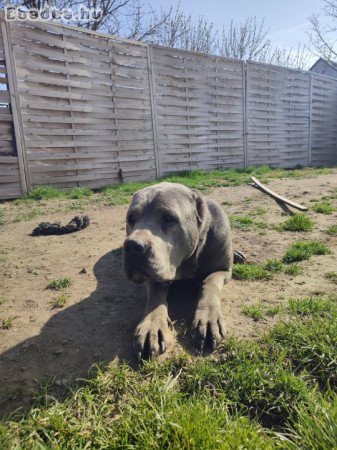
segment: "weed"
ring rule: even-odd
[[[222,205],[226,206],[230,206],[233,205],[233,202],[225,200],[225,201],[222,202]]]
[[[63,307],[64,307],[67,302],[69,298],[69,295],[65,294],[62,294],[56,298],[52,303],[52,309],[59,309]]]
[[[295,262],[309,259],[312,255],[323,255],[330,254],[331,250],[324,244],[318,241],[310,241],[306,242],[296,242],[290,246],[283,257],[283,262],[288,264]]]
[[[274,259],[270,259],[269,261],[268,259],[264,265],[264,268],[268,271],[274,273],[279,273],[283,271],[284,270],[284,266],[280,260]]]
[[[250,229],[251,228],[267,228],[268,225],[264,222],[262,222],[256,221],[249,217],[248,216],[230,215],[229,218],[232,227],[237,229],[246,230]]]
[[[282,312],[283,309],[281,305],[275,305],[273,306],[265,307],[265,314],[270,317],[273,317],[278,314]]]
[[[67,198],[74,199],[83,199],[83,198],[92,196],[94,193],[95,192],[91,189],[87,187],[76,187],[65,191],[65,194]]]
[[[263,318],[264,317],[264,313],[263,308],[261,305],[250,305],[252,306],[248,306],[242,307],[242,313],[248,317],[249,317],[257,321]]]
[[[290,264],[288,264],[284,269],[284,273],[288,275],[295,276],[296,276],[302,273],[303,271],[302,267],[298,264],[294,263]]]
[[[337,272],[334,272],[333,271],[325,273],[325,278],[329,280],[335,284],[337,284]]]
[[[29,210],[29,211],[30,212],[18,214],[19,215],[15,216],[14,221],[15,222],[29,221],[40,215],[44,214],[46,212],[42,209],[38,208],[34,208]]]
[[[71,286],[72,282],[69,278],[61,278],[53,280],[47,285],[48,290],[49,289],[56,290],[60,290],[67,287]]]
[[[327,215],[331,215],[335,210],[335,209],[331,204],[325,203],[321,202],[323,203],[316,203],[312,205],[312,208],[315,212]]]
[[[329,234],[333,234],[331,235],[337,234],[337,225],[332,225],[334,226],[331,226],[325,231]]]
[[[0,207],[0,225],[4,225],[6,223],[5,216],[6,209],[4,207]]]
[[[233,278],[239,280],[245,280],[249,281],[260,280],[267,280],[272,278],[273,274],[269,271],[262,265],[250,263],[245,264],[237,264],[233,266]]]
[[[251,214],[257,216],[265,215],[268,211],[268,209],[263,207],[258,207],[254,209]]]
[[[13,327],[14,322],[17,317],[18,316],[10,316],[2,320],[1,324],[0,329],[7,330],[8,330]]]
[[[324,298],[307,297],[300,299],[289,299],[289,307],[288,309],[290,313],[296,316],[312,316],[314,315],[324,317],[326,316],[331,317],[331,315],[337,312],[337,305],[333,298],[324,299]]]
[[[30,199],[37,200],[58,198],[63,197],[65,196],[65,192],[59,189],[48,186],[37,186],[30,190],[28,194],[28,198]]]
[[[277,229],[281,231],[292,231],[296,232],[305,231],[312,231],[314,224],[313,220],[311,219],[307,216],[303,214],[296,214],[291,217],[287,219],[284,223],[280,225],[275,227]]]

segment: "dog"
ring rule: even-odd
[[[170,284],[176,280],[194,279],[201,285],[191,330],[191,334],[200,350],[210,345],[213,350],[226,335],[226,329],[221,306],[221,294],[223,286],[229,282],[232,274],[233,256],[231,232],[228,217],[217,203],[207,198],[198,191],[177,183],[162,182],[145,188],[135,193],[126,215],[126,238],[123,247],[123,267],[127,277],[137,283],[145,283],[147,291],[147,305],[143,318],[136,328],[134,335],[134,343],[139,360],[151,358],[165,351],[169,345],[172,326],[168,313],[167,296]]]

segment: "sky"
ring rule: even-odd
[[[265,19],[266,28],[270,29],[269,37],[274,45],[280,47],[293,48],[297,48],[299,42],[309,45],[310,41],[307,34],[310,27],[308,20],[309,16],[319,13],[322,6],[322,0],[279,0],[279,1],[267,0],[181,0],[180,4],[185,13],[190,13],[194,16],[204,15],[209,21],[213,22],[216,28],[222,29],[222,24],[228,25],[232,19],[236,22],[244,21],[248,17],[252,17],[256,16],[258,20]],[[160,6],[166,9],[171,5],[176,6],[179,0],[150,0],[150,4],[157,9]]]

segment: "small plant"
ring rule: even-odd
[[[280,260],[274,259],[270,259],[264,264],[264,268],[268,271],[274,273],[279,273],[283,271],[284,270],[284,266],[282,262]]]
[[[222,202],[222,205],[226,206],[230,206],[233,205],[233,202],[225,200],[225,201]]]
[[[320,316],[330,316],[334,312],[336,313],[337,310],[335,302],[331,299],[318,298],[314,297],[305,297],[307,298],[293,299],[289,299],[289,312],[296,316],[313,316],[311,315]]]
[[[83,198],[92,196],[94,192],[93,191],[93,190],[87,187],[76,187],[65,191],[65,194],[67,198],[74,199],[81,199]]]
[[[334,225],[330,227],[325,231],[329,234],[337,234],[337,225]]]
[[[4,207],[0,207],[0,225],[4,225],[6,222],[4,217],[5,215],[5,209]]]
[[[233,266],[233,278],[239,280],[245,280],[249,281],[260,280],[267,280],[272,278],[272,273],[266,269],[261,265],[250,263],[245,264],[238,264]]]
[[[296,276],[302,273],[302,267],[298,264],[295,263],[287,265],[284,269],[284,273],[288,275]]]
[[[335,284],[337,284],[337,272],[334,272],[333,271],[325,273],[325,278],[329,280]]]
[[[281,230],[282,231],[289,231],[298,232],[303,231],[307,232],[308,231],[312,231],[314,224],[313,220],[311,219],[307,216],[303,214],[295,214],[295,215],[286,220],[284,223],[274,228]]]
[[[335,210],[335,209],[332,205],[328,203],[319,202],[312,205],[312,209],[317,213],[319,213],[327,215],[331,215]]]
[[[63,307],[64,307],[68,300],[69,296],[66,294],[62,294],[56,298],[52,303],[52,308],[55,309],[59,309]]]
[[[257,321],[263,318],[264,317],[264,313],[263,309],[261,305],[250,305],[252,306],[248,306],[242,307],[242,313],[248,317],[249,317]]]
[[[58,189],[48,186],[37,186],[32,189],[28,194],[28,198],[35,200],[39,200],[46,199],[44,200],[55,198],[59,198],[63,196],[64,196],[62,190]]]
[[[252,215],[258,216],[265,215],[268,211],[268,209],[263,207],[258,207],[256,208],[252,211]]]
[[[274,306],[266,307],[265,312],[266,315],[270,317],[273,317],[281,312],[283,308],[282,307],[281,305],[276,305]]]
[[[2,320],[0,328],[4,330],[8,330],[13,327],[14,322],[17,317],[18,316],[10,316]]]
[[[71,286],[72,282],[69,278],[61,278],[53,280],[47,285],[48,290],[49,289],[54,290],[60,290],[67,287]]]
[[[267,228],[268,225],[264,222],[255,221],[250,217],[246,216],[230,215],[229,218],[232,227],[237,229],[246,230],[250,229],[251,228]]]
[[[331,250],[324,244],[318,241],[309,241],[307,242],[296,242],[290,246],[283,257],[282,261],[287,264],[300,261],[309,259],[311,256],[318,255],[322,255],[331,254]]]

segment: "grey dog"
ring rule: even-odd
[[[201,351],[208,342],[213,349],[226,336],[226,330],[221,305],[221,291],[224,285],[229,282],[232,274],[233,256],[231,233],[229,222],[225,213],[214,201],[207,199],[199,192],[179,184],[164,182],[140,190],[134,195],[126,217],[126,230],[127,236],[123,248],[123,265],[127,277],[138,283],[145,283],[147,290],[147,305],[143,318],[135,330],[134,338],[135,346],[139,359],[150,358],[165,351],[170,341],[172,325],[168,314],[167,295],[170,283],[176,280],[194,279],[200,283],[200,289],[192,327],[192,335]]]

